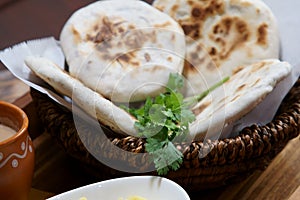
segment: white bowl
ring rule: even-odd
[[[176,183],[166,178],[154,176],[131,176],[133,177],[118,178],[104,181],[92,184],[75,189],[58,195],[50,198],[47,200],[80,200],[80,198],[84,197],[88,200],[114,200],[125,199],[131,196],[139,196],[144,198],[148,200],[190,200],[189,196],[183,188]]]

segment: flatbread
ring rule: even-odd
[[[190,137],[200,141],[208,134],[212,137],[238,120],[254,109],[259,103],[263,101],[266,96],[273,91],[277,84],[291,73],[292,68],[290,64],[274,59],[269,59],[247,66],[237,68],[230,79],[220,87],[213,91],[196,105],[192,108],[197,120],[190,125]],[[110,101],[106,99],[101,95],[85,86],[79,81],[68,74],[51,61],[45,58],[29,57],[24,61],[30,69],[37,75],[49,84],[60,93],[69,97],[86,112],[92,116],[96,116],[99,121],[103,124],[110,127],[114,131],[118,133],[138,136],[134,126],[136,119]]]
[[[69,68],[70,74],[77,78],[90,88],[98,92],[110,100],[119,102],[138,101],[146,99],[147,96],[155,96],[162,92],[168,80],[170,72],[174,72],[181,73],[184,65],[185,47],[185,42],[183,30],[179,24],[169,16],[159,11],[145,2],[133,0],[128,1],[120,0],[112,0],[108,1],[98,1],[80,9],[73,14],[68,20],[61,31],[60,40]]]
[[[153,6],[166,13],[176,20],[182,26],[187,38],[186,43],[187,47],[186,62],[184,69],[184,74],[188,83],[186,90],[186,96],[190,96],[200,93],[208,87],[222,79],[222,77],[231,75],[235,68],[241,65],[248,65],[266,59],[275,58],[279,58],[279,36],[276,19],[267,5],[261,0],[155,0]]]
[[[202,138],[207,134],[211,134],[213,135],[220,132],[227,127],[244,116],[256,107],[259,103],[263,101],[266,96],[273,91],[277,84],[291,73],[292,67],[289,63],[280,61],[276,59],[269,59],[251,65],[238,68],[236,70],[231,77],[229,81],[225,82],[222,86],[213,91],[201,101],[192,109],[196,117],[196,121],[191,124],[190,129],[191,135],[197,139]]]
[[[91,116],[95,116],[102,124],[108,126],[114,131],[118,133],[129,135],[137,135],[134,125],[136,119],[122,109],[115,105],[110,101],[104,98],[103,96],[87,87],[79,81],[71,76],[54,63],[46,58],[36,57],[30,56],[25,59],[26,64],[35,74],[46,82],[50,85],[57,91],[61,94],[69,97],[80,107],[87,113]]]

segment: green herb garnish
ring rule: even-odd
[[[181,141],[185,139],[189,131],[189,124],[195,120],[195,116],[189,108],[192,104],[198,102],[202,99],[214,89],[218,87],[228,80],[227,77],[201,94],[190,98],[185,99],[179,90],[183,87],[184,83],[183,77],[178,74],[170,74],[168,83],[165,92],[154,98],[148,98],[143,106],[137,109],[127,108],[123,108],[136,117],[135,127],[138,131],[139,135],[146,138],[145,150],[150,154],[159,175],[166,175],[170,169],[175,171],[180,168],[183,160],[183,154],[174,145],[171,141]]]

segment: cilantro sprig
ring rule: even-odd
[[[183,153],[177,149],[171,141],[183,141],[189,133],[189,124],[195,120],[195,116],[189,108],[192,104],[198,102],[202,99],[214,89],[218,87],[228,80],[228,78],[224,79],[199,95],[185,99],[184,98],[180,91],[184,84],[183,76],[171,73],[166,87],[166,91],[154,98],[147,98],[144,105],[138,109],[123,107],[126,110],[136,118],[135,126],[140,136],[146,138],[145,150],[149,153],[155,165],[158,175],[166,175],[170,169],[175,171],[180,168],[183,161]]]

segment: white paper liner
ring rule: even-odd
[[[29,86],[49,96],[50,98],[71,111],[72,109],[72,104],[64,98],[51,89],[45,82],[33,74],[29,68],[26,65],[24,61],[27,56],[38,56],[47,58],[53,61],[59,65],[59,66],[63,67],[65,62],[65,58],[61,48],[60,48],[59,44],[54,37],[48,37],[29,41],[18,44],[8,48],[0,52],[0,59],[1,61],[13,75],[22,81]]]

